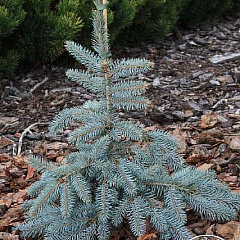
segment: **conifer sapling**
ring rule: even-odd
[[[145,59],[122,59],[113,61],[108,44],[108,37],[104,17],[107,5],[98,0],[93,0],[96,8],[93,12],[93,28],[92,45],[94,52],[83,47],[73,42],[66,42],[66,48],[87,70],[81,70],[69,69],[66,74],[69,78],[91,91],[97,93],[98,100],[88,101],[80,107],[75,107],[63,110],[53,121],[50,126],[50,132],[55,134],[75,123],[81,123],[81,127],[74,130],[68,135],[68,141],[76,146],[78,151],[70,154],[63,160],[62,164],[55,164],[33,156],[29,160],[30,164],[42,172],[41,179],[31,186],[28,193],[31,199],[25,202],[23,206],[27,211],[26,222],[18,227],[24,237],[31,238],[42,236],[47,240],[90,240],[94,239],[105,240],[109,239],[111,227],[121,227],[122,222],[128,222],[131,230],[135,236],[143,235],[146,231],[146,222],[150,223],[152,227],[158,231],[160,239],[189,239],[192,235],[185,225],[187,221],[186,208],[191,208],[203,218],[218,221],[228,221],[237,217],[237,212],[240,207],[239,195],[233,194],[225,184],[216,179],[215,171],[200,171],[193,167],[188,167],[181,159],[176,151],[178,144],[168,133],[159,130],[147,131],[139,122],[124,121],[118,117],[117,109],[131,110],[136,109],[146,109],[149,100],[142,96],[148,85],[143,80],[128,80],[130,76],[145,72],[152,68],[153,64]]]

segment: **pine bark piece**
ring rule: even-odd
[[[224,55],[214,55],[213,57],[209,58],[209,61],[214,64],[218,64],[223,63],[230,61],[232,61],[240,59],[240,53],[232,53],[234,54]]]

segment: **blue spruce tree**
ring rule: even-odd
[[[28,193],[31,199],[25,202],[23,206],[27,211],[26,222],[18,227],[24,237],[29,238],[43,236],[45,240],[107,240],[110,236],[111,227],[121,227],[122,223],[128,221],[130,228],[134,235],[139,236],[146,232],[146,220],[158,231],[160,239],[189,239],[192,235],[185,225],[187,221],[186,208],[191,208],[203,218],[216,221],[228,221],[237,217],[237,212],[240,207],[239,195],[233,194],[225,184],[217,180],[214,171],[200,171],[193,167],[186,166],[176,152],[178,144],[168,133],[159,130],[145,131],[143,125],[130,121],[123,121],[118,117],[117,109],[131,110],[136,109],[146,109],[149,100],[142,96],[148,85],[142,80],[126,80],[127,77],[148,71],[154,65],[146,59],[120,59],[113,62],[109,48],[105,15],[107,6],[99,0],[93,0],[97,9],[93,11],[93,31],[92,42],[93,52],[73,42],[66,42],[66,48],[75,58],[86,67],[86,70],[69,69],[66,74],[69,78],[93,92],[97,93],[98,100],[86,102],[83,106],[63,110],[53,121],[50,126],[50,132],[55,134],[75,123],[81,123],[81,127],[74,130],[68,136],[69,142],[77,147],[78,151],[70,154],[63,160],[62,164],[54,164],[33,156],[29,160],[31,165],[42,172],[41,179],[31,186]]]

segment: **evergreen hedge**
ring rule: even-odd
[[[19,58],[19,54],[18,53],[14,47],[13,34],[15,29],[17,29],[24,19],[26,13],[23,9],[23,4],[25,0],[0,0],[0,76],[8,74],[14,71],[17,66]]]
[[[233,9],[234,3],[235,1],[237,5],[238,0],[190,0],[186,0],[187,4],[185,4],[185,8],[183,9],[181,17],[181,22],[185,25],[189,25],[204,22],[206,22],[216,17],[218,17],[228,13]]]
[[[63,51],[63,45],[66,40],[75,39],[82,25],[81,21],[77,14],[78,8],[78,0],[63,0],[59,1],[51,0],[29,0],[25,2],[24,7],[27,13],[25,20],[17,34],[19,40],[18,45],[23,61],[34,63],[38,62],[42,63],[55,60]]]
[[[43,63],[55,60],[63,51],[63,45],[66,40],[75,39],[82,25],[82,23],[77,13],[78,11],[78,0],[26,0],[0,0],[0,75],[7,75],[13,72],[17,66],[19,60],[20,62],[37,63]]]
[[[88,40],[91,34],[92,29],[91,22],[91,11],[93,7],[92,1],[84,0],[0,0],[0,75],[8,74],[14,71],[18,62],[43,63],[50,62],[56,59],[63,51],[63,43],[67,40],[76,40],[82,44],[89,45]],[[121,44],[137,43],[146,41],[155,42],[162,38],[165,34],[169,32],[180,22],[185,25],[205,21],[228,13],[233,10],[240,11],[240,5],[239,0],[167,0],[109,0],[108,24],[111,32],[111,37],[110,42]]]
[[[134,42],[145,41],[157,41],[172,30],[176,24],[179,18],[179,15],[186,4],[186,0],[158,0],[154,1],[150,0],[145,0],[138,10],[131,26],[124,31],[120,36],[119,40],[124,39],[128,41]]]

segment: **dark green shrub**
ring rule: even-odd
[[[24,8],[27,13],[25,20],[17,34],[18,42],[18,46],[20,51],[22,60],[28,62],[46,62],[55,60],[63,51],[63,43],[67,40],[76,38],[77,35],[82,25],[81,21],[77,14],[78,6],[78,0],[63,0],[59,1],[53,0],[29,0],[24,3]]]
[[[146,1],[147,0],[136,0],[132,1],[126,0],[114,0],[110,5],[111,12],[110,13],[112,13],[112,19],[110,14],[110,24],[111,40],[113,41],[117,39],[119,35],[123,35],[120,33],[124,32],[124,30],[132,25],[140,9],[145,5]],[[128,36],[128,39],[132,37]]]
[[[152,41],[160,39],[167,33],[173,29],[186,2],[186,0],[171,0],[167,1],[163,0],[131,0],[133,1],[125,0],[110,0],[109,3],[108,23],[111,33],[111,42],[115,41],[119,43],[134,43],[148,40]],[[91,1],[81,0],[79,4],[79,14],[83,19],[84,25],[84,32],[87,33],[84,37],[80,36],[80,42],[84,42],[83,37],[87,41],[88,38],[92,29],[90,19],[91,9],[93,5]]]
[[[145,4],[147,0],[110,0],[109,2],[108,21],[108,25],[110,29],[111,33],[111,37],[110,41],[112,42],[116,40],[120,33],[122,33],[124,29],[130,26],[134,20],[135,17],[140,8]],[[85,0],[80,0],[79,3],[79,15],[83,20],[84,25],[83,30],[84,33],[88,33],[79,36],[79,42],[84,43],[89,43],[89,39],[92,29],[91,19],[92,9],[94,6],[92,2],[93,1]],[[128,38],[128,36],[125,37]]]
[[[186,4],[185,8],[181,16],[181,23],[188,25],[192,24],[193,23],[199,23],[206,22],[218,16],[220,16],[226,13],[232,9],[233,5],[233,0],[187,0],[188,4]]]
[[[15,30],[19,27],[24,19],[25,15],[25,11],[23,9],[23,4],[25,0],[0,0],[0,75],[7,75],[13,72],[17,66],[19,58],[19,54],[18,53],[14,48],[15,46],[12,35]]]
[[[239,14],[240,10],[240,1],[238,0],[233,0],[233,4],[234,2],[233,8],[234,12],[238,12]]]
[[[177,21],[178,21],[179,15],[185,3],[185,0],[171,0],[167,1],[163,0],[154,0],[156,1],[149,0],[145,0],[138,10],[132,24],[124,31],[119,36],[118,40],[124,39],[126,41],[136,42],[143,41],[157,41],[162,38],[165,34],[170,32],[174,27]]]

